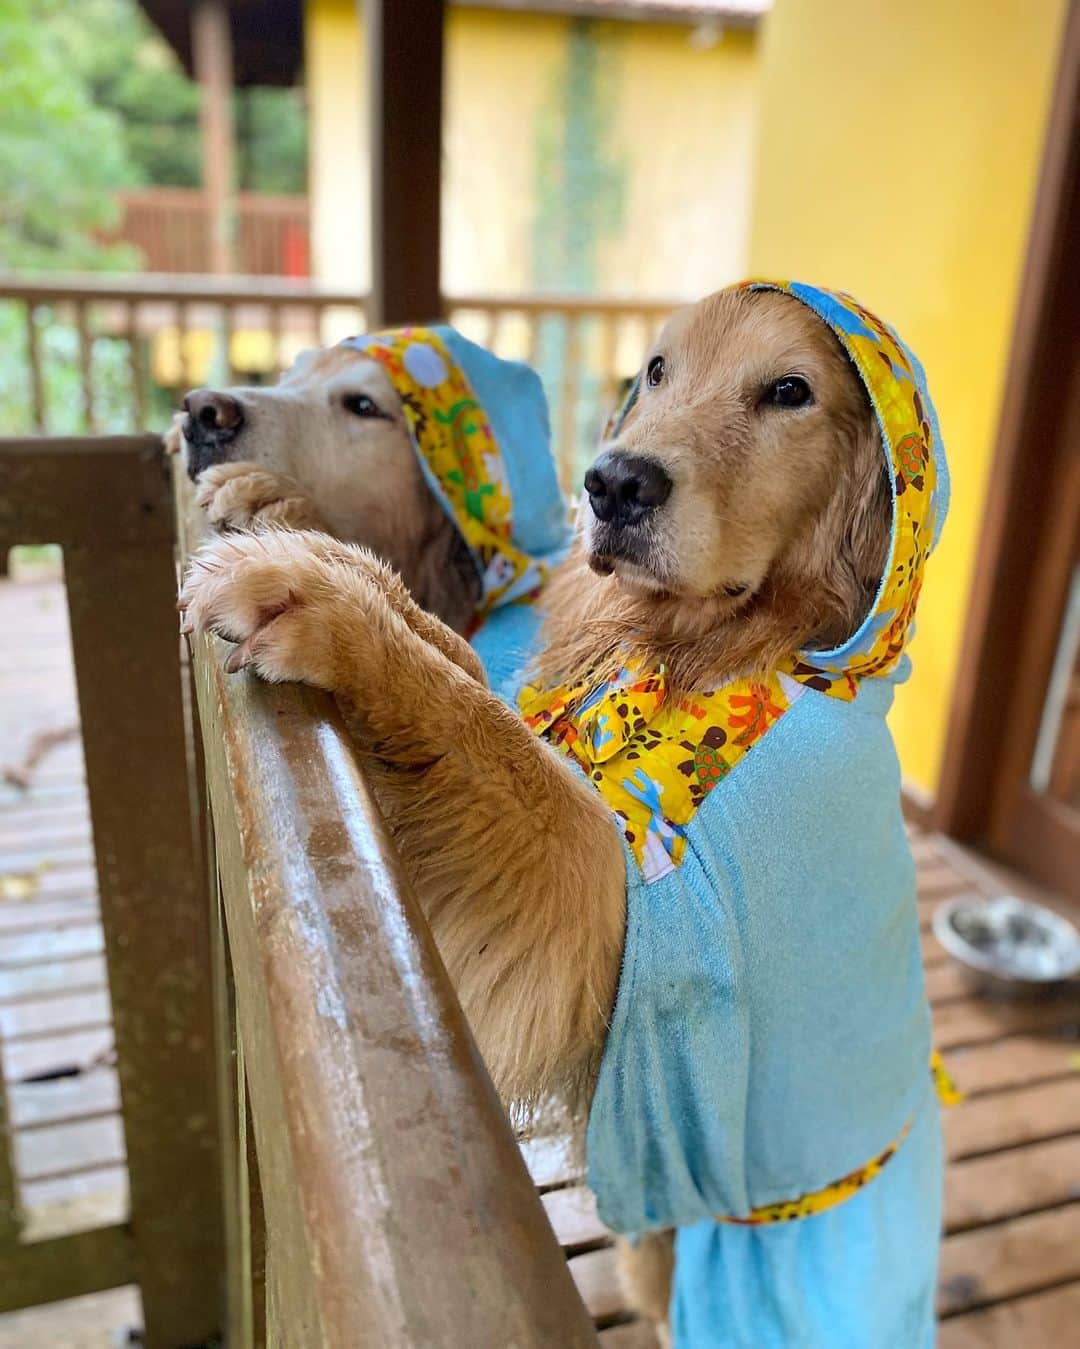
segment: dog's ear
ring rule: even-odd
[[[888,548],[891,540],[893,507],[891,478],[886,462],[876,418],[870,417],[857,434],[859,439],[855,455],[855,470],[852,474],[849,523],[842,543],[847,563],[858,582],[870,591],[870,599],[875,594],[888,561]]]
[[[821,627],[810,644],[826,650],[843,644],[855,633],[871,609],[887,564],[892,527],[892,486],[875,417],[867,405],[865,413],[849,431],[849,449],[831,501],[815,526],[806,558],[806,583],[821,599]]]

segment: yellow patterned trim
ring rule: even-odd
[[[753,1226],[787,1222],[819,1214],[837,1206],[854,1196],[880,1173],[896,1154],[911,1131],[914,1121],[909,1120],[891,1144],[869,1162],[836,1182],[796,1199],[758,1207],[744,1217],[719,1216],[716,1221],[730,1225]],[[939,1052],[935,1050],[931,1053],[930,1069],[939,1102],[948,1108],[964,1100],[946,1069]]]
[[[837,1206],[849,1199],[878,1175],[895,1155],[911,1130],[913,1122],[909,1121],[892,1144],[867,1164],[827,1187],[796,1199],[753,1209],[748,1216],[741,1218],[726,1216],[719,1217],[718,1222],[734,1225],[753,1226],[786,1222],[819,1214]]]
[[[687,829],[703,799],[809,688],[848,703],[855,699],[861,679],[889,673],[899,661],[913,621],[926,559],[935,535],[938,506],[936,428],[918,366],[894,333],[847,294],[812,292],[858,369],[876,408],[894,475],[895,525],[889,565],[873,613],[857,637],[835,653],[792,653],[775,671],[738,679],[716,688],[676,695],[669,687],[665,667],[649,670],[630,659],[614,670],[601,670],[581,685],[522,689],[518,705],[527,724],[561,753],[577,761],[614,812],[646,881],[657,880],[679,866],[685,854]],[[771,283],[804,299],[808,289],[784,282]]]
[[[931,1056],[931,1072],[939,1100],[945,1107],[953,1107],[965,1101],[965,1094],[958,1089],[939,1052],[934,1050]]]
[[[542,690],[526,686],[518,700],[525,723],[559,752],[577,761],[615,814],[647,882],[658,879],[679,865],[685,853],[687,828],[703,799],[805,692],[807,685],[795,671],[733,680],[716,689],[673,696],[664,668],[645,673],[631,661],[606,681]],[[849,693],[846,681],[827,681],[823,691],[841,698]]]
[[[512,499],[503,457],[488,419],[466,376],[437,332],[416,326],[349,339],[348,345],[384,365],[400,397],[418,455],[437,485],[478,565],[483,596],[476,617],[476,625],[497,605],[533,600],[548,577],[548,568],[512,544]]]

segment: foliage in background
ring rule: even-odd
[[[133,0],[0,0],[0,269],[134,267],[139,261],[131,250],[104,246],[99,238],[116,220],[116,192],[128,186],[198,186],[201,176],[197,89]],[[304,192],[306,176],[306,130],[302,96],[298,90],[256,89],[237,93],[238,186],[255,191]]]
[[[117,221],[117,193],[128,186],[198,186],[201,176],[197,88],[133,0],[0,0],[0,271],[136,269],[141,262],[135,249],[101,242]],[[303,98],[300,90],[254,89],[237,92],[236,105],[238,187],[248,190],[303,193],[306,185],[306,131]],[[86,431],[77,332],[45,307],[37,307],[36,322],[51,434]],[[0,435],[32,432],[32,397],[23,306],[0,303]],[[130,430],[130,373],[125,342],[97,335],[91,349],[98,426],[104,431]],[[147,425],[164,425],[175,394],[148,386]]]
[[[52,266],[83,267],[130,261],[130,257],[101,247],[94,233],[109,226],[115,217],[114,192],[135,179],[118,114],[97,106],[83,76],[71,62],[66,44],[56,40],[56,23],[64,17],[62,0],[0,0],[0,244],[0,269],[23,269]]]
[[[304,194],[307,189],[307,125],[303,90],[296,88],[253,87],[237,92],[235,113],[237,130],[237,170],[238,186],[241,190],[271,193]]]
[[[58,41],[64,44],[87,83],[95,104],[121,114],[126,142],[140,184],[150,186],[198,186],[201,180],[198,87],[186,74],[171,49],[146,18],[134,0],[82,0],[59,12],[51,24]],[[302,194],[306,187],[306,125],[302,95],[300,90],[257,88],[237,91],[235,105],[238,187],[243,190]]]
[[[586,293],[595,287],[598,249],[604,240],[618,233],[624,224],[627,176],[627,162],[612,144],[616,82],[615,62],[611,58],[610,28],[580,19],[568,27],[565,65],[559,72],[537,125],[534,158],[536,212],[533,227],[533,279],[539,288]]]
[[[532,276],[537,289],[585,294],[595,290],[599,248],[625,226],[628,170],[624,155],[615,147],[613,134],[618,65],[612,54],[613,27],[579,19],[568,26],[565,58],[537,124],[534,150],[535,212],[532,243]],[[536,365],[548,390],[554,394],[552,426],[561,427],[563,387],[559,374],[564,365],[567,333],[563,319],[541,319],[538,336]],[[590,457],[609,409],[603,407],[599,377],[581,370],[572,443]],[[583,325],[583,341],[595,335],[595,323]]]

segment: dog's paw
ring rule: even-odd
[[[210,523],[220,530],[248,529],[265,525],[278,525],[293,528],[317,528],[321,526],[316,510],[296,481],[247,461],[236,461],[209,466],[199,475],[195,493],[195,501],[205,512]]]
[[[267,530],[259,533],[224,536],[206,545],[191,560],[179,601],[185,632],[213,632],[236,644],[224,666],[231,673],[247,668],[269,682],[302,682],[331,691],[342,686],[340,633],[344,625],[356,627],[355,596],[343,590],[341,569],[319,556],[310,545],[310,537],[283,530]]]

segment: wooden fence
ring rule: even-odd
[[[156,187],[125,191],[118,196],[122,215],[108,239],[133,244],[140,252],[143,266],[150,272],[189,274],[211,271],[213,214],[208,191],[200,188]],[[239,192],[235,199],[235,262],[237,271],[250,276],[307,277],[310,263],[310,234],[308,200],[303,196]]]
[[[212,1343],[362,1349],[366,1346],[595,1346],[596,1336],[331,701],[299,687],[272,688],[223,675],[221,643],[199,638],[182,665],[174,610],[177,540],[185,552],[190,511],[176,516],[160,441],[149,437],[0,441],[0,545],[51,542],[63,545],[109,973],[131,1188],[131,1222],[32,1245],[22,1240],[0,1089],[0,1311],[135,1281],[140,1285],[150,1349]]]
[[[82,275],[34,278],[0,277],[0,420],[19,431],[44,433],[129,432],[162,427],[185,390],[203,383],[272,382],[303,347],[328,344],[364,329],[364,297],[283,280],[240,278]],[[503,355],[529,361],[540,370],[551,400],[555,442],[567,485],[577,485],[622,382],[634,373],[650,340],[677,302],[604,299],[569,295],[464,295],[446,299],[448,316],[466,335]]]

